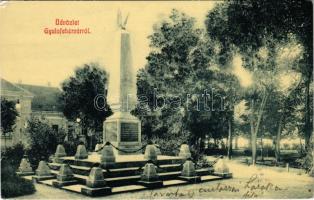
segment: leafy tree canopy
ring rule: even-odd
[[[99,102],[99,107],[105,108],[100,110],[95,108],[94,102],[96,95],[102,95],[105,97],[101,100],[105,100],[106,97],[105,90],[105,86],[108,81],[108,76],[106,72],[99,64],[96,63],[86,64],[76,69],[74,75],[69,78],[62,83],[62,88],[61,101],[63,105],[63,112],[66,117],[70,120],[75,121],[78,117],[81,121],[80,122],[84,128],[94,129],[101,127],[102,123],[105,119],[105,118],[111,114],[111,110],[105,101]]]
[[[1,98],[1,129],[3,133],[5,133],[12,132],[16,119],[17,116],[19,115],[15,107],[15,102],[6,100],[5,98]]]
[[[233,74],[225,70],[225,66],[218,66],[216,58],[217,44],[205,35],[203,31],[195,27],[195,19],[188,16],[173,9],[168,19],[162,21],[154,26],[154,31],[150,37],[152,51],[148,54],[146,67],[139,71],[137,78],[138,97],[144,96],[148,97],[148,104],[135,112],[142,119],[143,133],[147,135],[187,138],[194,144],[200,138],[204,138],[205,134],[209,134],[217,138],[221,138],[228,131],[224,128],[228,117],[233,112],[225,112],[225,107],[232,110],[230,102],[234,101],[234,95],[239,84],[237,80]],[[206,104],[204,103],[205,90],[210,96]]]

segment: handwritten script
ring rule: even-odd
[[[264,179],[263,174],[253,174],[249,179],[246,183],[245,181],[244,187],[245,191],[242,197],[245,198],[255,198],[260,196],[264,194],[265,192],[270,191],[279,191],[284,190],[284,189],[274,184],[265,178]]]
[[[235,197],[248,198],[255,198],[262,197],[265,192],[270,191],[281,191],[285,189],[273,183],[264,177],[263,174],[253,174],[249,179],[243,182],[239,182],[233,183],[228,184],[228,180],[225,180],[225,183],[217,183],[213,185],[210,185],[206,187],[198,187],[191,189],[177,188],[172,191],[158,191],[152,190],[149,194],[150,198],[192,198],[200,196],[198,195],[203,195],[207,193],[220,193],[222,198],[224,193],[235,194]]]

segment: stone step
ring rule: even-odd
[[[65,190],[77,193],[80,193],[81,195],[81,190],[82,188],[86,188],[86,186],[81,184],[78,184],[74,185],[66,186],[62,187],[62,189],[66,189]]]
[[[116,186],[112,187],[112,194],[115,194],[127,192],[132,192],[144,190],[149,188],[142,185],[134,184],[132,184],[130,185]],[[164,180],[163,182],[163,186],[166,187],[177,186],[182,185],[186,185],[192,183],[183,180],[177,179],[171,179],[169,180]],[[83,184],[74,184],[76,185],[63,186],[62,189],[73,192],[81,194],[81,189],[87,187]],[[222,179],[224,178],[216,176],[208,175],[204,175],[206,176],[201,176],[201,182],[213,181]],[[40,181],[40,183],[50,186],[54,185],[51,183],[56,180],[54,179],[50,180],[48,180]]]
[[[188,182],[183,180],[175,179],[173,180],[171,180],[163,181],[163,185],[166,187],[172,186],[183,185],[188,184]]]
[[[109,178],[105,178],[108,185],[112,190],[112,194],[116,194],[126,192],[131,192],[143,190],[150,189],[138,183],[141,177],[140,175],[135,175],[133,176],[113,177]],[[180,185],[193,184],[193,182],[180,179],[181,171],[174,171],[172,172],[168,172],[158,173],[159,177],[163,182],[163,187],[179,186]],[[88,177],[84,175],[74,174],[75,179],[78,181],[76,184],[65,186],[63,186],[59,189],[62,189],[73,192],[77,193],[82,194],[81,190],[88,187],[85,184]],[[201,169],[196,169],[197,174],[200,178],[201,182],[220,180],[225,178],[219,176],[211,175],[213,169],[209,168],[205,168]],[[38,181],[41,183],[53,187],[53,182],[56,181],[56,177],[51,179]],[[50,170],[53,175],[58,175],[58,170]],[[26,176],[25,178],[31,179],[32,176]]]
[[[113,187],[112,190],[112,194],[116,194],[126,192],[133,192],[148,189],[144,186],[140,185],[129,185],[127,186],[123,186]]]
[[[108,178],[106,177],[105,179],[108,185],[108,186],[113,187],[130,185],[137,184],[137,182],[141,179],[141,175],[130,175],[128,176],[114,177]],[[175,171],[171,172],[166,172],[158,173],[159,176],[162,181],[170,180],[172,179],[176,179],[181,175],[181,171]],[[74,174],[75,179],[79,182],[79,184],[85,185],[86,181],[88,177],[87,175]],[[211,169],[207,168],[202,168],[204,169],[197,169],[196,171],[198,176],[203,176],[208,175],[211,173]],[[55,170],[51,170],[51,173],[57,175],[59,171]]]
[[[110,169],[109,173],[108,171],[104,169],[103,171],[104,177],[109,178],[114,177],[118,177],[132,175],[138,175],[142,173],[142,169],[138,167],[130,167],[126,168],[120,168]],[[160,165],[160,168],[157,168],[157,172],[164,172],[179,171],[182,169],[182,165],[180,164],[167,164],[163,165]],[[73,172],[73,173],[81,175],[89,175],[90,169],[92,168],[82,166],[70,165]],[[48,163],[49,167],[54,170],[59,170],[59,169],[61,165],[60,163]]]
[[[201,176],[201,180],[202,182],[213,181],[223,179],[225,178],[217,176],[209,175],[204,175],[206,176]]]
[[[115,194],[127,192],[132,192],[144,190],[149,188],[142,185],[139,185],[135,183],[134,184],[119,186],[113,186],[112,189],[112,194]],[[166,187],[177,186],[182,185],[186,185],[192,183],[183,180],[177,179],[171,179],[169,180],[164,180],[163,182],[163,186]],[[73,184],[75,185],[64,186],[60,188],[68,191],[77,193],[82,194],[81,192],[82,188],[86,188],[87,187],[83,184]],[[223,179],[224,178],[216,176],[208,175],[204,175],[206,176],[201,176],[201,182],[212,181]],[[57,180],[55,179],[51,179],[49,180],[44,180],[39,182],[41,183],[49,186],[53,186],[53,181]],[[77,175],[76,177],[79,177],[85,180],[86,177]],[[165,176],[165,174],[160,174],[161,176]],[[51,172],[56,173],[56,170]],[[170,174],[174,174],[173,172],[171,173],[167,173]],[[116,178],[115,180],[119,179],[120,178]],[[133,177],[136,178],[138,177]],[[115,179],[110,179],[113,180]]]
[[[86,167],[90,168],[91,167],[96,163],[100,164],[99,163],[99,158],[92,154],[91,158],[79,160],[73,158],[75,157],[66,157],[60,158],[56,161],[61,164],[65,161],[71,165]],[[141,159],[137,159],[135,156],[134,160],[118,160],[113,167],[114,168],[125,168],[140,167],[144,166],[147,162],[147,160]],[[179,157],[158,157],[157,165],[178,164],[182,164],[184,161]]]

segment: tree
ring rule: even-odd
[[[203,30],[195,28],[195,19],[190,17],[174,9],[167,20],[162,21],[154,26],[154,31],[150,38],[152,51],[148,54],[146,67],[140,70],[137,77],[138,98],[147,97],[145,106],[142,101],[134,113],[141,119],[143,128],[143,135],[161,137],[181,142],[187,139],[197,152],[201,152],[201,143],[207,134],[217,138],[222,138],[228,136],[228,129],[225,128],[233,115],[232,109],[232,104],[225,104],[225,100],[232,102],[234,97],[229,98],[228,94],[234,94],[236,89],[237,81],[233,74],[225,70],[226,66],[217,66],[217,53],[219,45],[206,36]]]
[[[214,39],[218,41],[222,44],[221,59],[221,63],[225,63],[233,57],[230,51],[235,45],[238,49],[238,51],[243,57],[245,67],[256,74],[260,71],[262,75],[269,74],[274,77],[274,72],[278,72],[278,66],[275,59],[271,58],[260,66],[258,63],[258,54],[263,47],[266,47],[270,55],[276,52],[276,44],[281,42],[288,41],[291,34],[296,36],[296,40],[299,41],[304,48],[304,52],[302,58],[297,66],[294,70],[299,71],[303,74],[305,83],[310,84],[305,80],[310,80],[312,76],[311,72],[313,68],[312,61],[312,6],[310,2],[302,1],[287,0],[285,1],[251,1],[253,2],[233,1],[227,2],[220,4],[209,13],[206,19],[206,23],[207,33]],[[251,120],[252,152],[253,164],[256,159],[256,137],[269,94],[274,88],[269,86],[257,85],[256,92],[252,91],[250,96]],[[311,135],[311,127],[309,126],[311,109],[306,110],[305,136]],[[309,108],[309,95],[306,95],[306,107]],[[306,94],[309,94],[307,86]],[[256,76],[255,80],[260,80]],[[256,113],[256,118],[253,113]],[[258,105],[255,104],[259,101]]]
[[[151,42],[150,45],[153,49],[147,57],[147,63],[144,69],[140,70],[137,77],[138,98],[141,99],[142,95],[148,98],[148,104],[142,109],[137,109],[135,112],[142,121],[143,129],[143,134],[148,136],[167,137],[172,139],[179,138],[189,135],[188,124],[186,122],[191,115],[187,116],[186,108],[181,104],[181,100],[185,102],[187,94],[193,94],[187,84],[192,85],[191,74],[191,67],[189,64],[189,54],[192,48],[196,46],[199,39],[200,31],[194,27],[195,20],[174,9],[168,19],[159,23],[154,26],[154,33],[149,37]],[[155,100],[159,97],[159,101],[156,105]],[[167,102],[162,102],[162,99],[167,99]]]
[[[5,98],[1,98],[1,132],[5,134],[13,131],[13,129],[17,116],[19,115],[15,107],[15,102],[6,100]]]
[[[81,125],[83,134],[86,135],[88,130],[93,130],[100,129],[105,118],[111,114],[111,111],[107,103],[106,98],[105,86],[108,81],[108,76],[105,70],[104,70],[96,63],[89,64],[85,64],[75,70],[74,76],[70,77],[62,83],[62,93],[60,99],[63,105],[63,112],[67,119],[75,122],[78,117],[80,120],[80,125]],[[98,106],[103,109],[96,109],[95,104],[95,99],[97,95],[104,95],[99,99],[103,101],[98,101]]]

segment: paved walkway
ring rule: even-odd
[[[233,179],[215,181],[197,184],[165,188],[154,190],[150,190],[112,195],[105,197],[106,198],[131,199],[143,199],[186,198],[310,198],[314,196],[314,179],[304,174],[298,175],[292,172],[285,172],[285,170],[280,168],[271,168],[247,166],[233,161],[228,163],[229,166],[234,175]],[[76,199],[89,198],[84,196],[39,184],[36,184],[37,191],[35,194],[21,197],[18,199]]]

